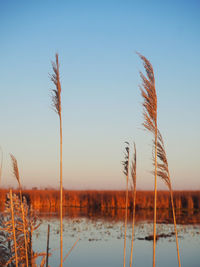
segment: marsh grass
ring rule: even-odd
[[[170,193],[172,208],[173,217],[176,240],[177,254],[178,259],[178,263],[179,267],[181,267],[180,254],[179,250],[178,237],[176,224],[176,220],[174,204],[173,195],[172,185],[170,175],[168,164],[167,156],[166,153],[163,139],[161,134],[159,130],[158,132],[158,136],[157,149],[158,160],[159,158],[160,162],[158,162],[158,171],[157,173],[160,178],[164,181],[169,189]]]
[[[133,201],[133,209],[132,226],[132,231],[131,242],[131,246],[130,263],[130,267],[132,266],[133,252],[134,233],[135,217],[135,213],[136,197],[136,158],[137,160],[136,153],[136,146],[134,142],[134,148],[133,159],[131,163],[131,189]]]
[[[123,266],[125,267],[126,261],[126,240],[127,224],[127,220],[128,204],[128,189],[129,173],[129,143],[127,142],[125,142],[126,146],[125,147],[125,151],[124,156],[125,160],[123,162],[122,160],[123,169],[124,167],[123,172],[126,178],[126,193],[125,210],[125,222],[124,239],[124,261]]]
[[[154,154],[154,164],[155,168],[154,173],[154,212],[153,233],[153,267],[155,267],[155,260],[156,238],[156,222],[157,200],[157,137],[158,133],[157,126],[157,96],[155,86],[155,81],[153,68],[150,62],[147,58],[142,55],[138,53],[138,54],[142,61],[146,72],[146,76],[141,72],[140,71],[140,76],[142,80],[142,86],[140,86],[141,93],[144,101],[143,104],[143,109],[144,121],[143,126],[149,131],[153,134],[154,138],[155,147]]]
[[[161,178],[167,185],[169,189],[170,193],[174,223],[176,239],[177,253],[179,267],[181,267],[178,240],[176,225],[176,221],[174,205],[173,198],[173,192],[171,182],[166,153],[162,136],[157,126],[157,97],[155,88],[155,84],[154,73],[153,68],[151,64],[145,57],[140,54],[138,54],[142,60],[146,73],[147,77],[140,73],[143,83],[142,82],[142,87],[140,87],[143,99],[144,99],[143,108],[144,106],[144,124],[143,122],[144,127],[154,135],[153,163],[155,168],[153,173],[155,177],[154,194],[154,222],[153,255],[153,267],[155,267],[155,257],[156,235],[156,220],[157,198],[157,176],[161,177]]]
[[[50,77],[55,86],[55,89],[52,90],[52,99],[53,107],[55,111],[58,115],[59,116],[60,128],[60,266],[62,267],[63,265],[63,224],[62,220],[63,214],[62,208],[63,210],[63,191],[62,172],[62,124],[61,105],[61,85],[60,80],[59,63],[58,54],[56,54],[56,61],[54,62],[52,62],[53,73]]]
[[[19,172],[18,165],[17,161],[13,154],[10,154],[12,162],[13,168],[13,173],[15,177],[17,180],[19,186],[20,198],[20,202],[22,214],[23,227],[24,237],[25,254],[26,256],[26,265],[27,267],[29,266],[28,259],[28,252],[27,235],[27,231],[25,223],[24,206],[23,202],[22,193],[22,189],[21,185]]]
[[[7,195],[7,200],[5,204],[5,208],[4,213],[0,221],[0,243],[4,255],[0,255],[0,262],[4,264],[1,266],[26,266],[26,252],[24,244],[24,236],[22,214],[20,202],[20,197],[12,192],[11,188],[10,191]],[[28,249],[29,263],[28,267],[39,266],[35,263],[40,256],[41,260],[40,267],[44,266],[46,259],[46,253],[40,252],[33,252],[32,247],[32,236],[33,232],[40,226],[40,222],[31,207],[29,207],[27,203],[25,197],[23,201],[25,220],[25,225],[28,233],[27,238]]]

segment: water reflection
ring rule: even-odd
[[[65,208],[63,222],[63,238],[64,256],[70,250],[78,238],[79,240],[76,246],[68,257],[64,266],[79,267],[77,266],[86,267],[121,267],[123,262],[124,223],[124,209],[106,209],[101,211],[84,208]],[[200,250],[200,214],[199,210],[176,210],[178,226],[177,226],[182,267],[199,267],[200,257],[199,248]],[[34,232],[33,239],[33,250],[39,252],[45,252],[47,241],[47,227],[50,223],[50,251],[52,255],[49,260],[49,266],[54,267],[59,266],[59,248],[60,228],[59,215],[57,210],[52,210],[40,209],[37,214],[41,221],[40,227]],[[133,267],[145,267],[152,266],[152,250],[153,242],[149,237],[153,232],[153,210],[137,210],[136,215],[135,238],[134,244]],[[156,246],[156,257],[157,267],[178,266],[177,261],[176,247],[172,217],[171,211],[158,209],[158,214],[157,235],[159,236]],[[131,239],[131,219],[132,215],[129,211],[129,221],[127,229],[127,267],[129,262]]]
[[[63,230],[63,244],[65,253],[69,251],[77,239],[79,239],[78,243],[69,256],[64,266],[99,267],[105,266],[114,267],[121,267],[123,262],[124,217],[124,210],[108,210],[102,213],[89,211],[86,209],[71,208],[64,211]],[[178,218],[179,223],[177,227],[179,239],[182,267],[199,267],[200,257],[199,251],[200,247],[200,227],[199,212],[191,214],[187,214],[183,211],[179,211]],[[152,235],[153,229],[152,221],[153,215],[153,211],[149,210],[147,211],[137,211],[135,233],[133,267],[152,266],[152,250],[153,242],[147,238]],[[159,211],[158,214],[157,234],[159,238],[156,245],[156,259],[158,267],[178,266],[177,260],[176,247],[174,232],[174,227],[170,218],[171,214],[167,211]],[[52,212],[48,211],[43,212],[40,210],[40,217],[42,221],[40,228],[36,231],[33,242],[36,249],[45,250],[46,246],[47,225],[51,224],[50,244],[52,255],[49,263],[51,267],[58,266],[59,260],[59,215],[56,211]],[[129,214],[129,220],[127,232],[127,267],[129,262],[131,239],[131,214]]]
[[[111,209],[99,210],[83,208],[77,208],[69,207],[63,209],[63,216],[69,218],[90,218],[91,220],[102,219],[102,218],[106,221],[118,222],[119,221],[124,221],[125,213],[125,209]],[[176,214],[177,224],[200,224],[200,210],[191,209],[193,210],[176,209]],[[173,223],[172,211],[167,209],[157,209],[157,223],[164,223],[168,224]],[[136,211],[136,222],[146,221],[151,223],[153,219],[153,210],[149,209],[140,209]],[[37,210],[39,211],[41,217],[59,217],[59,213],[58,213],[57,209],[41,209],[43,208]],[[128,213],[128,217],[129,223],[132,218],[132,214],[129,209]]]

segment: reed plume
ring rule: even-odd
[[[56,113],[61,117],[61,86],[60,82],[59,65],[58,54],[56,54],[56,62],[52,62],[53,74],[50,75],[50,78],[51,80],[54,84],[56,88],[52,90],[52,97],[53,107]]]
[[[55,57],[56,57],[56,61],[54,62],[52,62],[53,73],[50,77],[55,86],[55,89],[52,90],[52,101],[53,107],[56,113],[58,114],[60,123],[60,266],[62,267],[63,265],[63,225],[62,220],[63,214],[62,216],[63,198],[63,194],[62,175],[62,124],[61,105],[61,85],[60,80],[59,65],[58,54],[56,54]]]
[[[13,167],[13,173],[16,178],[18,182],[20,195],[20,202],[22,214],[23,225],[24,237],[24,242],[26,257],[26,266],[28,267],[29,263],[28,265],[28,252],[27,235],[27,231],[25,223],[24,207],[23,203],[22,194],[22,189],[20,179],[19,171],[17,161],[13,154],[10,154]]]
[[[133,159],[131,165],[131,185],[133,201],[133,210],[132,227],[132,231],[131,248],[130,263],[130,267],[132,266],[133,250],[134,233],[135,216],[135,212],[136,196],[136,146],[134,142],[134,150]]]
[[[13,174],[16,178],[20,188],[21,188],[20,179],[18,166],[17,161],[13,154],[10,154],[11,159],[13,168]]]
[[[157,154],[159,161],[157,165],[158,168],[157,175],[165,182],[169,189],[170,193],[172,208],[174,224],[175,233],[176,239],[177,255],[178,259],[178,263],[179,267],[181,267],[180,257],[179,248],[177,231],[176,224],[176,220],[174,204],[173,197],[173,193],[169,170],[167,157],[162,136],[159,130],[158,131],[158,135],[157,150]]]
[[[143,108],[144,121],[143,126],[154,135],[155,150],[155,154],[154,161],[155,168],[154,175],[155,173],[154,186],[154,213],[153,234],[153,267],[155,267],[155,258],[156,236],[156,220],[157,198],[157,130],[157,96],[155,86],[155,81],[153,68],[150,62],[142,55],[138,53],[139,56],[143,62],[143,66],[144,66],[146,72],[146,76],[144,76],[140,71],[140,76],[142,80],[142,86],[140,86],[141,93],[144,101],[143,104]]]
[[[122,161],[123,169],[123,173],[125,174],[126,178],[126,196],[125,213],[125,225],[124,242],[124,264],[123,266],[125,267],[126,257],[126,239],[127,223],[127,217],[128,201],[128,188],[129,172],[129,143],[127,142],[125,142],[126,145],[125,150],[124,157],[125,155],[125,159],[126,160]]]

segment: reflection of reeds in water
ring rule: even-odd
[[[24,239],[24,243],[26,255],[26,266],[28,267],[28,254],[27,237],[27,230],[25,224],[24,207],[22,196],[22,190],[21,185],[19,172],[18,167],[17,161],[15,157],[13,156],[15,155],[10,154],[12,162],[13,168],[13,173],[16,178],[18,182],[20,195],[20,202],[22,214],[23,225]]]
[[[60,266],[62,267],[63,265],[63,227],[62,218],[63,198],[63,194],[62,175],[62,125],[61,106],[61,87],[60,80],[59,65],[58,54],[56,54],[56,63],[52,62],[53,74],[51,75],[51,79],[54,84],[56,88],[52,91],[52,95],[53,107],[56,113],[58,114],[60,123]]]
[[[100,191],[93,190],[85,191],[67,190],[63,190],[63,207],[76,207],[76,208],[92,210],[98,212],[105,212],[106,215],[108,209],[112,209],[114,213],[118,213],[125,205],[124,191],[98,190]],[[27,196],[31,203],[34,209],[40,211],[46,211],[59,212],[59,198],[60,192],[57,190],[45,189],[47,190],[28,190],[24,189],[23,194]],[[200,204],[200,191],[173,191],[174,200],[174,204],[176,208],[181,210],[185,209],[187,215],[189,212],[193,217],[191,217],[191,223],[194,218],[199,221],[198,216],[193,216],[199,214]],[[145,191],[137,190],[137,194],[136,205],[138,210],[144,209],[148,210],[153,209],[154,199],[154,192],[150,191]],[[171,204],[170,194],[167,187],[167,191],[157,191],[157,210],[162,209],[166,211],[166,212],[170,212]],[[5,204],[7,190],[3,189],[0,189],[0,210],[3,211]],[[128,207],[130,208],[132,204],[132,197],[130,193],[128,201]]]
[[[125,267],[126,257],[126,239],[127,223],[127,218],[128,202],[128,188],[129,172],[129,143],[127,142],[124,143],[126,144],[125,151],[125,160],[122,162],[124,169],[123,171],[126,177],[126,195],[125,212],[125,222],[124,239],[124,264],[123,266]]]
[[[136,147],[134,142],[134,150],[133,159],[131,165],[131,188],[133,200],[133,210],[132,227],[132,231],[131,246],[130,263],[130,267],[132,266],[133,250],[134,233],[135,216],[135,212],[136,196]]]
[[[73,207],[65,207],[63,210],[63,217],[73,218],[76,219],[85,218],[95,220],[101,219],[105,221],[112,222],[124,222],[125,214],[125,209],[121,208],[117,209],[109,208],[105,210],[92,210],[87,208]],[[200,214],[199,210],[178,210],[177,220],[180,225],[200,224]],[[142,222],[150,222],[153,217],[153,209],[138,209],[137,201],[140,197],[140,191],[137,191],[136,208],[135,218],[135,222],[141,223]],[[161,208],[157,210],[157,222],[165,224],[173,224],[173,220],[172,211],[169,209]],[[39,211],[41,218],[49,218],[53,217],[55,218],[59,218],[59,214],[53,209],[46,209],[44,208]],[[128,216],[127,221],[132,224],[132,219],[133,213],[128,211]],[[171,193],[164,191],[163,194],[168,196]],[[158,198],[162,193],[158,191]]]
[[[157,155],[160,161],[157,166],[158,166],[158,171],[157,173],[160,178],[166,183],[168,187],[170,192],[172,208],[174,224],[176,238],[177,254],[179,267],[181,267],[180,257],[179,248],[177,231],[176,224],[175,207],[174,209],[173,193],[172,186],[171,182],[169,169],[168,166],[168,162],[165,150],[164,143],[161,133],[158,131],[157,153]]]
[[[154,135],[155,150],[155,154],[154,161],[155,168],[154,175],[155,173],[154,188],[154,214],[153,235],[154,235],[153,242],[153,267],[155,267],[155,257],[156,235],[156,219],[157,197],[157,98],[155,86],[155,81],[153,68],[151,64],[143,55],[139,54],[138,54],[142,61],[146,72],[146,78],[140,71],[140,75],[143,82],[141,88],[140,86],[142,96],[144,101],[143,104],[144,110],[143,115],[144,113],[144,124],[143,122],[144,127]]]

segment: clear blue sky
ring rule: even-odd
[[[12,174],[9,152],[13,153],[18,161],[22,182],[25,187],[59,187],[59,122],[58,117],[51,108],[51,90],[53,86],[49,78],[51,71],[51,60],[54,60],[55,53],[59,52],[62,86],[64,187],[72,189],[120,189],[125,187],[125,180],[123,176],[121,163],[123,156],[124,141],[136,142],[138,159],[138,189],[153,189],[153,176],[149,173],[152,169],[152,136],[143,130],[142,100],[138,86],[140,82],[139,71],[144,69],[135,51],[139,51],[149,59],[154,67],[158,100],[158,124],[164,138],[174,189],[200,189],[200,107],[199,103],[200,95],[199,68],[200,56],[200,1],[133,1],[75,1],[51,1],[0,1],[0,88],[1,92],[0,105],[0,120],[1,124],[0,143],[4,153],[3,175],[1,186],[17,186]],[[165,188],[161,182],[158,188]]]

